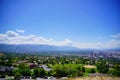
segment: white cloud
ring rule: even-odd
[[[50,39],[50,45],[52,45],[59,46],[57,45],[62,46],[71,46],[72,45],[72,41],[68,39],[66,39],[63,41],[61,41],[57,42],[52,39],[51,41]]]
[[[63,40],[65,41],[58,41],[58,42],[52,39],[48,39],[38,36],[34,35],[22,36],[17,33],[20,31],[15,32],[15,31],[10,30],[8,31],[4,34],[0,34],[0,43],[11,44],[45,44],[59,46],[65,46],[70,45],[71,41],[68,39]]]
[[[26,32],[24,30],[20,29],[16,29],[16,32],[22,33]]]
[[[19,34],[14,31],[10,30],[6,32],[6,35],[9,37],[14,37],[19,36],[17,35]]]
[[[82,43],[84,42],[81,42],[77,43],[79,42],[74,42],[68,39],[66,39],[62,41],[56,41],[53,39],[52,38],[48,39],[45,38],[40,36],[32,35],[25,36],[19,35],[19,31],[15,32],[15,31],[10,30],[5,33],[3,34],[0,34],[0,43],[9,44],[45,44],[57,46],[70,46],[80,48],[96,48],[100,49],[109,48],[120,48],[120,34],[112,35],[112,38],[106,42],[101,42],[103,43],[99,42],[86,42]]]
[[[116,40],[112,39],[106,43],[105,43],[104,47],[105,45],[105,48],[120,48],[120,40]]]
[[[112,38],[115,39],[119,39],[120,41],[120,33],[119,33],[115,35],[111,35]]]
[[[102,43],[98,42],[90,43],[92,42],[86,42],[82,43],[84,42],[79,43],[75,42],[74,44],[73,42],[73,47],[82,48],[89,48],[102,49],[100,48],[104,45]]]

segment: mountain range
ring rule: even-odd
[[[0,52],[10,52],[23,53],[29,53],[42,52],[56,51],[78,51],[81,49],[78,48],[66,46],[56,46],[48,45],[34,44],[21,44],[17,45],[9,44],[0,44]]]

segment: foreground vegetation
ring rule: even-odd
[[[0,77],[3,78],[7,76],[14,76],[14,79],[19,80],[21,78],[32,78],[34,79],[39,77],[43,78],[47,78],[51,76],[58,79],[64,77],[68,77],[66,78],[72,79],[72,77],[76,77],[91,76],[100,76],[97,74],[94,73],[101,73],[101,75],[107,74],[107,76],[116,76],[120,77],[120,65],[118,61],[114,62],[114,60],[105,59],[101,58],[93,59],[95,58],[87,58],[75,56],[68,56],[58,55],[54,56],[48,55],[50,56],[45,55],[21,54],[14,54],[0,53]],[[111,63],[114,66],[110,66]],[[3,71],[2,68],[5,68]],[[77,78],[76,80],[78,80]]]

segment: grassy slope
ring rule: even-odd
[[[85,77],[73,78],[67,79],[70,80],[120,80],[120,77],[116,77],[104,76],[95,76],[93,77]]]

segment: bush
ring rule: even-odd
[[[89,73],[95,73],[97,71],[93,68],[86,68],[86,72]]]

